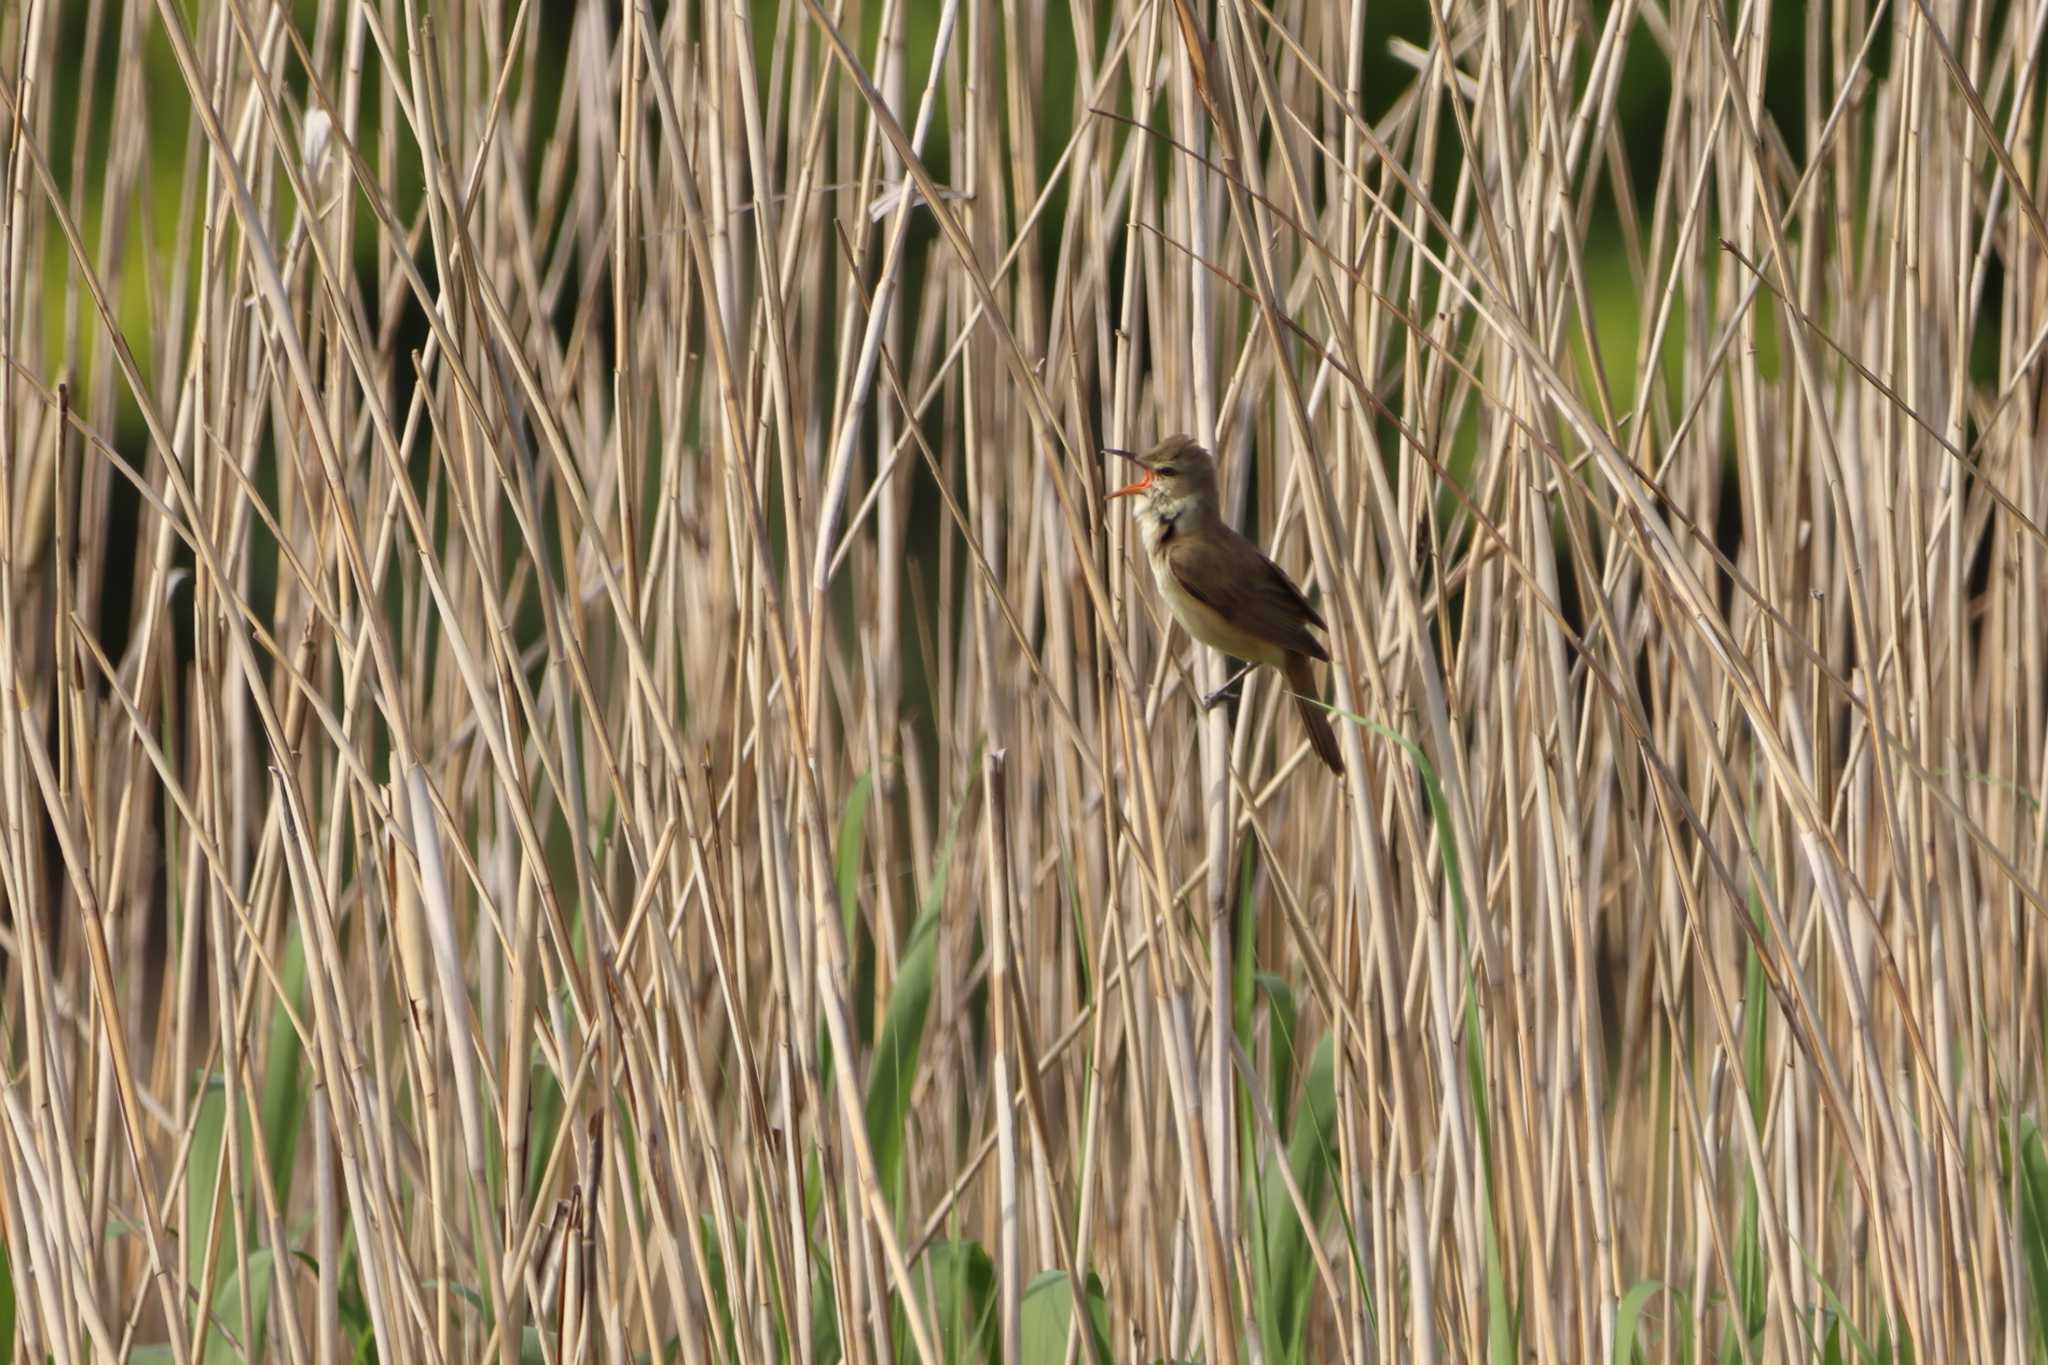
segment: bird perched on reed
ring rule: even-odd
[[[1329,661],[1329,653],[1309,628],[1328,630],[1323,620],[1284,571],[1222,519],[1213,456],[1189,435],[1169,436],[1144,455],[1111,448],[1103,451],[1132,461],[1143,470],[1141,477],[1107,496],[1137,498],[1135,514],[1159,590],[1178,621],[1199,641],[1246,662],[1246,668],[1264,663],[1282,671],[1315,754],[1336,774],[1344,772],[1336,737],[1319,702],[1312,660]],[[1203,702],[1212,706],[1221,689]]]

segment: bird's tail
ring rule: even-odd
[[[1325,711],[1319,703],[1317,685],[1311,660],[1305,655],[1297,652],[1287,654],[1285,673],[1288,686],[1294,695],[1296,706],[1314,752],[1336,775],[1342,776],[1344,767],[1336,738]]]

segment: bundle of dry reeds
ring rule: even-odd
[[[2048,1149],[2041,1138],[2047,673],[2041,85],[2048,6],[1092,0],[551,4],[520,0],[18,0],[0,9],[0,901],[0,1360],[341,1361],[2023,1361],[2048,1351]],[[1185,430],[1219,452],[1227,515],[1306,587],[1329,626],[1343,780],[1317,765],[1271,671],[1204,713],[1228,663],[1171,626],[1097,452]]]

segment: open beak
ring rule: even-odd
[[[1106,495],[1106,501],[1143,492],[1151,485],[1155,476],[1153,470],[1146,468],[1141,478]],[[1130,451],[1114,448],[1104,448],[1102,453],[1117,455],[1137,463],[1139,458]]]

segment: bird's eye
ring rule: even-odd
[[[1170,465],[1159,466],[1155,471],[1157,475],[1170,478],[1175,476],[1177,472],[1176,468]]]

